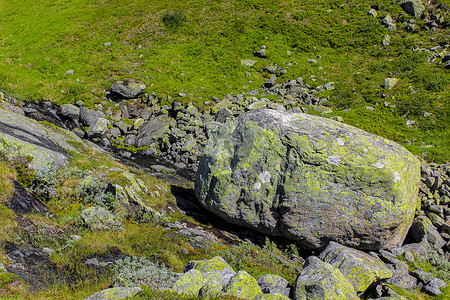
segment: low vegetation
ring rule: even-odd
[[[53,2],[47,0],[31,5],[25,0],[10,1],[1,0],[2,31],[0,65],[0,87],[6,95],[12,95],[21,100],[36,101],[49,100],[59,104],[83,100],[87,106],[100,103],[106,107],[114,105],[105,99],[105,92],[114,81],[134,79],[146,83],[148,93],[154,92],[171,102],[179,93],[183,93],[182,101],[191,102],[201,108],[208,108],[211,96],[222,97],[229,93],[239,93],[260,87],[268,75],[261,71],[265,66],[276,65],[288,70],[278,81],[301,77],[312,87],[335,81],[337,90],[324,92],[335,115],[341,115],[347,123],[395,140],[429,161],[443,162],[449,160],[450,75],[448,70],[441,67],[442,51],[448,50],[448,12],[438,9],[438,4],[450,5],[448,0],[430,1],[428,14],[432,9],[447,20],[436,30],[424,30],[425,22],[419,19],[415,20],[419,30],[413,33],[407,32],[406,27],[413,18],[403,12],[399,4],[385,0],[370,2],[353,0],[342,3],[309,0],[300,2],[279,0],[219,1],[202,2],[194,1],[171,1],[116,0],[93,3],[81,0]],[[240,65],[242,59],[254,59],[253,53],[261,45],[267,45],[267,59],[257,58],[257,63],[251,68]],[[397,21],[397,31],[390,31],[381,25],[381,19],[388,15]],[[382,88],[386,77],[399,78],[398,84],[392,89]],[[376,9],[378,18],[366,14],[372,8]],[[391,44],[384,46],[382,41],[388,36]],[[372,106],[375,111],[367,111],[366,106]],[[307,58],[315,59],[317,63],[308,62]]]

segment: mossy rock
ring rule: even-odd
[[[264,294],[256,297],[255,300],[288,300],[291,299],[287,297],[279,294]]]
[[[123,230],[121,223],[115,220],[114,216],[111,212],[107,210],[102,207],[89,207],[81,212],[80,216],[86,224],[91,230]]]
[[[19,114],[14,113],[0,108],[0,122],[3,128],[0,132],[0,150],[5,151],[7,155],[16,156],[20,155],[27,156],[32,158],[31,167],[35,169],[45,169],[50,166],[59,167],[66,163],[67,159],[70,158],[70,152],[79,152],[71,144],[83,144],[82,140],[73,133],[63,129],[58,130],[54,130],[43,124]]]
[[[195,192],[197,197],[206,208],[231,223],[251,228],[265,234],[297,240],[302,246],[312,249],[324,248],[332,240],[353,248],[375,250],[401,245],[413,220],[416,208],[419,204],[417,194],[420,175],[420,161],[401,146],[393,142],[345,124],[317,116],[272,110],[262,109],[243,114],[235,121],[226,123],[213,131],[200,160],[195,182]]]
[[[198,296],[200,290],[203,286],[205,282],[205,278],[200,271],[193,269],[185,273],[178,279],[174,285],[171,290],[179,293],[191,296]]]
[[[207,281],[218,282],[224,287],[227,285],[230,280],[236,273],[228,263],[220,256],[216,256],[208,260],[192,261],[188,262],[186,266],[184,271],[186,272],[192,269],[200,271],[204,276]]]
[[[329,264],[320,260],[319,258],[312,256],[305,261],[303,270],[296,279],[294,295],[294,300],[318,299],[351,300],[349,299],[359,300],[355,290],[350,282],[344,277],[340,271]]]
[[[142,288],[138,287],[115,287],[113,288],[106,289],[104,290],[96,293],[84,299],[85,300],[119,300],[126,299],[135,295],[139,294],[142,290]]]
[[[334,267],[340,270],[344,276],[354,287],[357,292],[365,291],[371,284],[379,280],[390,278],[394,275],[381,260],[375,257],[358,250],[346,247],[334,242],[330,242],[330,244],[320,253],[319,258],[325,262],[329,263]]]
[[[225,296],[233,296],[238,298],[251,300],[256,299],[256,297],[263,294],[255,278],[251,276],[245,271],[239,271],[230,281],[225,290]]]

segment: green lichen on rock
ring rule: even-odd
[[[239,298],[251,300],[255,299],[258,295],[262,295],[262,292],[255,278],[251,276],[245,271],[239,271],[230,281],[227,286],[225,290],[225,295],[230,296],[238,297]]]
[[[206,282],[219,282],[223,288],[227,285],[230,280],[236,273],[228,263],[220,256],[216,256],[208,260],[192,261],[188,262],[186,266],[184,271],[186,272],[192,269],[200,271],[204,275]]]
[[[205,282],[205,278],[199,270],[192,269],[182,275],[176,282],[172,288],[173,291],[183,294],[191,296],[198,296],[200,290],[203,286]]]
[[[187,263],[185,271],[187,271],[191,269],[194,269],[204,273],[220,272],[229,271],[234,272],[234,271],[230,265],[221,257],[217,256],[207,260],[193,261]]]
[[[138,287],[113,287],[115,288],[110,288],[96,293],[84,299],[85,300],[122,300],[133,296],[139,294],[142,290],[142,288]]]
[[[256,297],[255,300],[289,300],[289,298],[279,294],[264,294]]]
[[[420,174],[419,160],[398,144],[342,123],[316,116],[262,109],[243,114],[236,120],[225,124],[213,131],[201,158],[195,182],[195,193],[202,204],[209,210],[232,223],[249,227],[263,233],[298,240],[303,246],[314,249],[325,247],[329,239],[354,248],[373,250],[401,245],[411,224],[418,202],[417,193]]]
[[[224,294],[223,290],[223,286],[221,282],[218,281],[213,278],[208,278],[210,279],[206,279],[206,281],[202,288],[201,288],[199,292],[199,296],[204,297],[218,297]]]
[[[322,261],[318,257],[310,256],[305,262],[303,270],[296,279],[294,295],[294,300],[319,299],[348,300],[352,299],[357,300],[359,299],[351,283],[344,277],[340,271],[329,264]]]
[[[381,260],[358,250],[346,247],[334,242],[330,242],[330,244],[320,253],[319,258],[330,264],[335,268],[339,269],[343,275],[353,286],[357,292],[364,291],[374,282],[392,277],[394,275]]]
[[[87,226],[92,230],[123,230],[121,223],[115,220],[114,216],[111,212],[107,210],[102,207],[89,207],[81,212],[80,216]]]
[[[168,139],[167,134],[172,126],[173,128],[176,123],[174,119],[169,117],[165,115],[161,115],[146,122],[140,126],[136,140],[135,145],[138,148],[148,146],[153,142],[161,140]]]

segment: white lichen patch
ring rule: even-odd
[[[270,182],[271,176],[269,172],[267,171],[263,171],[259,176],[260,179],[262,183],[266,183]]]
[[[336,138],[338,139],[336,140],[338,145],[343,146],[344,145],[344,141],[340,138]]]
[[[339,166],[340,164],[340,158],[341,160],[340,156],[336,155],[332,155],[327,158],[327,162],[330,164]]]
[[[400,174],[398,172],[394,172],[394,177],[393,182],[396,183],[401,180]]]
[[[384,168],[384,164],[381,162],[376,162],[373,166],[376,168],[380,169]]]
[[[260,182],[256,182],[253,187],[255,190],[259,190],[261,187],[261,183]]]

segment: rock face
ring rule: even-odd
[[[70,145],[69,141],[81,143],[83,141],[73,133],[65,130],[53,130],[34,120],[12,112],[0,109],[0,142],[0,150],[4,150],[9,155],[20,155],[32,157],[31,166],[36,169],[44,169],[51,165],[55,167],[59,167],[64,164],[69,157],[68,151],[78,152],[74,147]]]
[[[296,240],[304,246],[312,249],[323,248],[332,240],[354,248],[374,250],[401,245],[411,224],[417,204],[417,193],[420,176],[420,165],[419,160],[398,144],[344,124],[316,116],[262,109],[243,114],[235,121],[226,123],[213,132],[201,158],[195,182],[195,194],[207,209],[232,223],[245,226],[269,235],[282,236]]]
[[[365,291],[370,285],[379,280],[390,278],[393,274],[382,261],[375,257],[360,251],[346,247],[334,242],[331,242],[319,256],[323,261],[330,264],[335,268],[340,270],[343,275],[353,286],[357,292]]]
[[[338,299],[347,300],[352,299],[356,300],[360,298],[356,296],[356,292],[351,284],[346,279],[339,270],[334,268],[329,264],[322,261],[316,257],[312,256],[305,261],[303,270],[296,279],[294,296],[294,300],[313,299]]]

